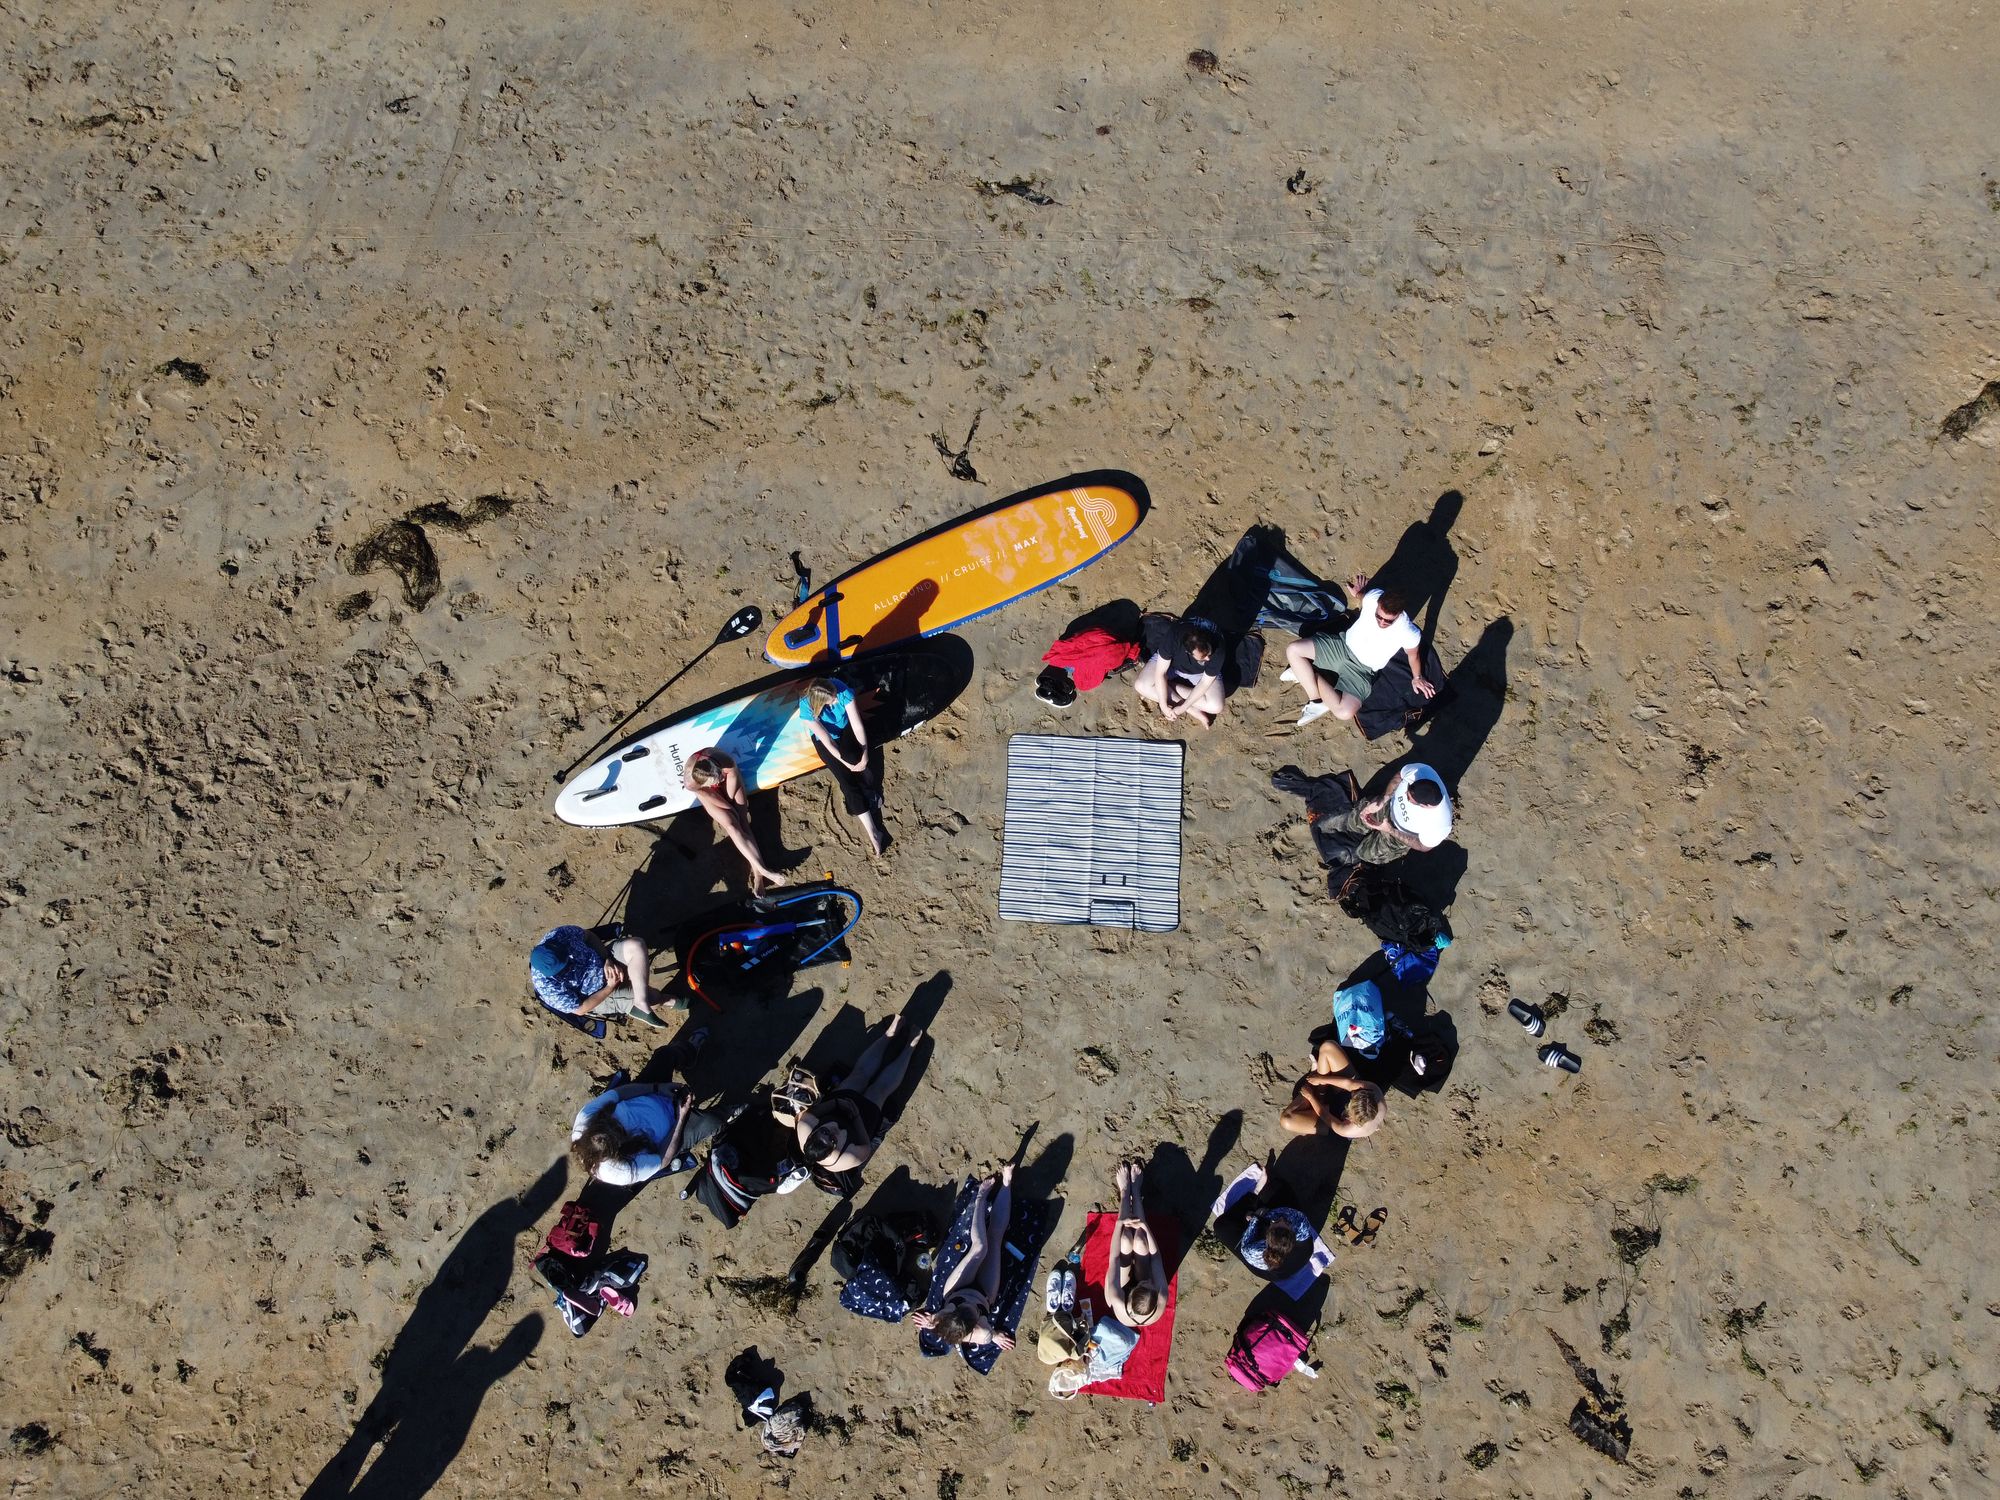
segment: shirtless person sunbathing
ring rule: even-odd
[[[1011,1212],[1011,1181],[1014,1169],[1010,1162],[978,1185],[970,1220],[970,1247],[945,1282],[936,1313],[920,1309],[911,1319],[919,1328],[933,1332],[948,1345],[996,1345],[1003,1350],[1014,1347],[1013,1335],[995,1328],[992,1319],[1005,1257],[1004,1239]]]
[[[1385,1114],[1385,1097],[1380,1087],[1349,1075],[1350,1060],[1337,1043],[1330,1039],[1321,1041],[1315,1052],[1312,1071],[1297,1082],[1291,1100],[1281,1115],[1280,1124],[1288,1134],[1307,1136],[1335,1135],[1349,1139],[1364,1139],[1379,1130]]]

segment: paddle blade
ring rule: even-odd
[[[743,638],[760,627],[763,618],[761,608],[750,604],[732,615],[722,628],[717,637],[718,643]]]

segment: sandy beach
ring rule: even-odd
[[[9,1496],[1310,1496],[1967,1497],[1993,1493],[2000,1452],[2000,1274],[1979,1248],[1995,1227],[1996,669],[2000,164],[1990,129],[2000,17],[1966,6],[1368,7],[1219,14],[1168,5],[410,7],[114,6],[99,2],[0,16],[12,129],[0,147],[0,1215],[0,1482]],[[1103,562],[964,628],[977,672],[957,704],[887,752],[888,858],[874,860],[823,773],[759,799],[755,817],[803,876],[829,873],[866,899],[851,966],[810,969],[788,998],[718,1013],[693,1084],[731,1103],[796,1053],[834,1054],[925,984],[935,1042],[866,1181],[941,1189],[1016,1152],[1062,1252],[1135,1155],[1192,1232],[1220,1181],[1284,1144],[1276,1120],[1337,987],[1376,944],[1336,907],[1282,766],[1370,775],[1412,746],[1296,717],[1281,646],[1211,731],[1162,724],[1118,678],[1059,714],[1032,695],[1043,651],[1074,616],[1114,598],[1179,611],[1253,523],[1328,578],[1414,557],[1455,702],[1416,742],[1457,791],[1455,843],[1422,859],[1456,936],[1429,990],[1461,1048],[1443,1089],[1391,1099],[1381,1133],[1313,1159],[1314,1192],[1390,1218],[1374,1245],[1338,1245],[1309,1379],[1252,1396],[1221,1365],[1256,1281],[1226,1254],[1187,1254],[1166,1402],[1052,1401],[1029,1337],[985,1378],[841,1307],[822,1260],[795,1315],[764,1298],[833,1204],[814,1190],[768,1200],[727,1233],[659,1182],[619,1214],[614,1240],[652,1257],[637,1313],[572,1340],[527,1263],[576,1180],[569,1119],[614,1067],[641,1068],[663,1036],[626,1023],[594,1043],[532,1002],[527,949],[557,923],[697,910],[742,890],[743,865],[700,824],[592,832],[551,817],[552,777],[706,645],[738,607],[790,608],[796,549],[822,579],[1012,491],[1110,466],[1144,479],[1152,512]],[[999,920],[1007,739],[1024,732],[1187,739],[1181,929],[1162,936]],[[724,1375],[753,1346],[821,1413],[796,1459],[765,1455]],[[1568,1344],[1631,1424],[1623,1464],[1577,1440]],[[659,711],[765,675],[758,636],[710,651]],[[1504,1009],[1539,1004],[1583,1071],[1550,1072]]]

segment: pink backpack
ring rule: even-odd
[[[1224,1366],[1237,1382],[1253,1392],[1262,1392],[1278,1385],[1296,1366],[1309,1347],[1309,1335],[1302,1331],[1280,1311],[1252,1312],[1247,1315],[1237,1330]]]

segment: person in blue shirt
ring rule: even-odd
[[[800,700],[798,713],[811,732],[817,753],[840,786],[845,810],[859,821],[876,855],[885,854],[889,840],[879,817],[881,776],[879,767],[873,763],[867,733],[854,692],[836,678],[827,677],[811,680]]]
[[[628,1083],[602,1093],[579,1110],[572,1125],[571,1152],[582,1169],[597,1180],[616,1186],[636,1186],[658,1175],[686,1170],[694,1164],[690,1149],[718,1133],[727,1123],[723,1116],[690,1106],[690,1092],[685,1085]]]
[[[560,1014],[574,1016],[629,1016],[653,1028],[664,1028],[669,1024],[654,1013],[650,1003],[649,970],[650,956],[643,942],[616,929],[608,940],[575,925],[566,925],[547,932],[530,953],[531,983],[540,1002]]]

